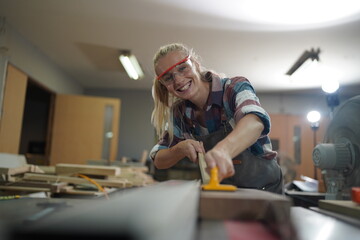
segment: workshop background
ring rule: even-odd
[[[335,106],[329,106],[328,95],[321,89],[322,83],[337,81],[340,87],[335,94],[340,103],[360,93],[360,4],[353,1],[301,1],[294,4],[287,1],[219,1],[115,0],[102,1],[94,0],[42,1],[0,0],[0,54],[1,58],[0,93],[1,110],[12,109],[12,116],[1,115],[0,152],[24,154],[31,163],[42,165],[54,165],[59,162],[78,163],[99,159],[139,161],[152,148],[157,138],[150,121],[153,104],[151,89],[153,78],[152,57],[161,45],[173,42],[181,42],[193,47],[202,58],[204,66],[230,76],[242,75],[248,78],[255,88],[263,106],[271,114],[273,127],[270,135],[283,167],[289,170],[289,181],[302,175],[315,177],[311,155],[315,143],[321,142]],[[317,50],[319,60],[318,69],[304,77],[292,78],[286,74],[304,52]],[[124,50],[136,56],[144,72],[144,78],[137,80],[130,79],[117,58]],[[314,134],[305,115],[312,110],[318,110],[322,115],[319,128]],[[19,81],[10,86],[12,76]],[[96,111],[84,113],[84,109]],[[293,20],[286,17],[298,17]]]

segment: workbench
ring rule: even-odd
[[[24,229],[32,225],[41,232],[41,227],[52,221],[59,226],[61,231],[67,231],[66,239],[71,239],[71,232],[75,229],[83,228],[90,232],[97,227],[90,225],[97,222],[101,227],[96,230],[98,239],[120,239],[162,239],[154,236],[154,238],[148,237],[149,230],[145,230],[146,236],[138,235],[137,237],[131,236],[126,232],[122,235],[117,233],[122,229],[130,230],[132,221],[136,221],[137,227],[145,228],[149,225],[158,227],[154,222],[159,222],[163,229],[171,231],[174,235],[173,239],[197,239],[201,240],[236,239],[281,239],[271,234],[260,222],[237,220],[210,220],[198,219],[198,212],[191,207],[187,209],[179,209],[177,204],[184,204],[184,200],[194,195],[187,189],[173,190],[170,195],[178,199],[178,203],[172,199],[172,204],[161,203],[161,209],[157,208],[152,195],[153,190],[145,192],[146,198],[141,202],[151,202],[150,206],[155,206],[150,211],[151,216],[147,216],[144,205],[136,207],[139,212],[132,212],[133,215],[145,215],[135,218],[122,210],[123,216],[117,213],[114,207],[119,203],[108,201],[101,197],[91,199],[63,198],[25,198],[5,200],[0,200],[0,239],[8,240],[21,239],[33,239],[34,235],[28,238]],[[291,239],[308,240],[319,239],[323,240],[342,239],[359,239],[360,233],[359,227],[309,209],[301,207],[291,207],[290,213],[291,221],[296,232]],[[101,206],[96,204],[106,205],[103,209],[99,209],[95,215],[85,215],[96,218],[95,222],[82,219],[78,221],[71,216],[78,217],[74,213],[85,206]],[[129,190],[123,190],[110,194],[110,198],[124,198]],[[69,218],[72,224],[76,221],[78,225],[71,229],[62,223]],[[133,200],[129,198],[127,204],[123,199],[122,207],[136,204]],[[191,229],[191,224],[195,224],[195,230],[187,235],[187,229]],[[176,219],[186,219],[182,223],[178,223]],[[186,215],[186,211],[195,213],[191,216]],[[114,236],[108,233],[113,231],[118,231]],[[73,238],[79,239],[79,235],[74,234]],[[184,195],[184,199],[177,197]],[[64,237],[58,235],[56,239]],[[165,211],[166,215],[161,216]],[[169,210],[174,210],[170,214]],[[172,218],[167,218],[168,214]]]

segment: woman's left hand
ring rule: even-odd
[[[233,176],[235,172],[231,156],[226,151],[215,148],[213,148],[205,154],[205,159],[207,163],[208,167],[208,172],[212,168],[216,166],[218,167],[218,174],[219,182],[226,178]]]

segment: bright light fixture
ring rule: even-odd
[[[359,13],[360,5],[358,1],[350,0],[333,1],[325,0],[297,0],[293,1],[285,0],[275,0],[271,1],[255,0],[244,0],[243,3],[242,8],[246,14],[244,18],[253,20],[255,22],[273,24],[291,25],[316,24],[330,22],[346,18]],[[246,12],[245,9],[250,10]]]
[[[352,0],[277,0],[225,0],[219,1],[199,0],[195,1],[191,0],[183,0],[180,5],[177,1],[167,1],[163,0],[162,2],[184,8],[195,9],[200,12],[211,14],[235,20],[244,21],[248,23],[254,23],[268,25],[288,27],[289,30],[295,27],[311,27],[331,24],[358,19],[360,10],[360,1]]]
[[[121,52],[119,59],[125,69],[127,73],[130,78],[136,80],[141,79],[144,75],[144,74],[135,56],[131,54],[128,52]]]
[[[320,113],[317,111],[311,111],[307,114],[307,118],[310,123],[315,123],[319,121],[321,117]]]
[[[325,81],[324,81],[322,85],[322,90],[325,92],[330,94],[335,92],[337,91],[339,87],[339,83],[334,78],[333,80],[329,79]]]

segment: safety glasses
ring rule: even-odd
[[[158,80],[164,85],[168,85],[173,83],[175,78],[175,74],[178,74],[179,76],[183,76],[190,72],[192,69],[192,63],[190,59],[190,56],[187,56],[187,57],[180,61],[176,63],[170,67],[162,73],[161,74],[157,76],[157,80]]]

